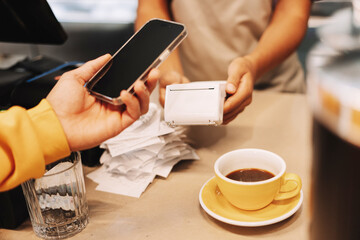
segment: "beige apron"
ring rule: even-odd
[[[173,0],[171,6],[172,13],[175,20],[185,24],[188,32],[188,36],[180,46],[180,53],[185,75],[192,81],[226,80],[228,66],[233,59],[250,53],[256,46],[262,34],[265,30],[270,20],[272,12],[272,0]],[[262,76],[256,84],[256,88],[261,89],[268,89],[276,91],[295,92],[304,92],[305,88],[304,76],[302,68],[298,60],[296,52],[289,57],[280,65],[271,71]]]

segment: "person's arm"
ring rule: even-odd
[[[149,73],[146,84],[142,81],[137,81],[134,86],[135,96],[124,90],[119,93],[125,105],[125,111],[119,108],[107,103],[98,100],[85,89],[84,83],[110,59],[111,55],[107,54],[94,60],[88,62],[79,68],[63,74],[49,94],[39,105],[30,110],[26,110],[20,107],[15,107],[0,113],[0,191],[8,190],[31,178],[41,177],[45,170],[45,165],[69,155],[71,151],[78,151],[94,147],[106,140],[118,134],[138,119],[140,115],[148,112],[149,100],[149,95],[155,87],[160,74],[157,70],[153,70]]]
[[[0,113],[0,187],[0,191],[4,191],[15,187],[19,184],[31,178],[41,177],[45,170],[45,164],[49,163],[56,160],[64,157],[70,154],[70,149],[66,137],[59,121],[49,103],[44,99],[39,105],[29,110],[26,110],[20,107],[13,107],[6,111]]]
[[[169,8],[168,1],[166,0],[138,0],[137,15],[137,17],[135,23],[135,29],[137,30],[148,21],[153,18],[158,18],[166,20],[171,20],[170,14],[168,10]]]
[[[257,46],[253,52],[246,56],[237,58],[233,60],[228,69],[228,77],[226,91],[230,96],[224,104],[224,123],[226,124],[236,117],[239,113],[243,111],[246,106],[251,103],[253,87],[255,83],[263,74],[277,66],[296,50],[306,32],[308,19],[310,14],[311,0],[279,0],[277,4],[270,22],[267,28],[261,37]]]
[[[190,81],[185,77],[184,78],[183,70],[180,59],[178,50],[176,48],[160,66],[161,72],[162,74],[159,81],[159,101],[163,107],[164,106],[165,98],[166,86],[170,84],[179,83],[185,83]],[[139,0],[138,3],[137,13],[137,17],[135,23],[135,30],[137,30],[148,21],[153,18],[158,18],[167,20],[171,20],[168,2],[170,1],[164,0]]]
[[[254,64],[256,73],[255,78],[257,79],[266,72],[272,69],[283,61],[296,50],[306,33],[311,5],[311,0],[279,0],[274,11],[270,24],[262,35],[256,49],[251,54],[247,56]]]

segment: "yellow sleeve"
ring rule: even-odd
[[[45,169],[45,165],[58,159],[68,156],[70,152],[66,137],[61,125],[49,103],[44,99],[34,108],[27,110],[23,108],[15,106],[6,111],[0,113],[0,191],[8,190],[31,178],[37,178],[43,176]]]

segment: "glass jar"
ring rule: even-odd
[[[73,236],[84,229],[88,222],[88,210],[82,166],[79,152],[73,152],[70,156],[60,160],[46,166],[46,172],[43,177],[36,179],[32,179],[22,184],[24,194],[34,232],[39,237],[45,239],[61,239]]]

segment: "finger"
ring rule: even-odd
[[[236,115],[237,116],[229,117],[225,117],[225,115],[222,123],[222,125],[227,125],[228,124],[238,116]]]
[[[226,121],[226,120],[235,118],[237,115],[243,111],[245,107],[244,106],[240,106],[242,107],[239,107],[233,110],[233,111],[226,114],[224,114],[224,121]]]
[[[244,104],[242,104],[235,109],[234,108],[231,112],[224,114],[224,118],[225,120],[228,119],[232,119],[236,117],[239,113],[243,112],[243,111],[247,105],[246,105],[245,101]]]
[[[252,99],[251,98],[247,98],[242,104],[232,111],[226,114],[224,114],[223,123],[226,124],[228,123],[237,117],[240,113],[244,111],[247,106],[251,103]]]
[[[138,99],[140,103],[140,110],[141,114],[145,114],[148,110],[150,98],[149,99],[150,94],[147,88],[144,83],[145,82],[140,81],[136,81],[134,87],[135,92]]]
[[[226,114],[224,111],[224,119],[227,119],[235,117],[240,113],[244,111],[244,110],[251,102],[252,101],[251,98],[249,99],[247,99],[241,104],[235,108],[231,109],[231,111],[228,111]]]
[[[154,89],[155,88],[158,81],[160,77],[160,71],[157,69],[152,69],[149,74],[147,79],[146,84],[147,87],[149,92],[151,93]]]
[[[90,80],[93,75],[98,71],[111,59],[111,55],[110,54],[106,54],[104,55],[99,57],[93,60],[87,62],[78,68],[74,70],[68,72],[63,75],[64,77],[74,79],[80,82],[82,85],[89,80]]]
[[[224,111],[224,114],[227,114],[235,111],[240,108],[243,108],[249,105],[252,101],[252,95],[249,95],[244,97],[241,102],[235,104],[231,103],[227,103],[232,100],[237,96],[235,96],[230,99],[230,98],[225,101],[224,105],[228,106],[228,104],[232,106],[231,108],[227,107]]]
[[[125,90],[123,90],[122,92],[121,90],[120,96],[122,100],[126,107],[126,111],[123,113],[124,121],[124,127],[126,127],[130,125],[131,123],[139,118],[141,114],[140,109],[140,103],[137,97],[129,93]],[[125,118],[128,117],[127,119]]]
[[[249,90],[242,94],[245,94],[244,99],[243,97],[240,103],[238,99],[237,98],[238,93],[226,100],[224,105],[226,108],[224,107],[224,116],[223,123],[226,124],[228,123],[237,117],[240,113],[244,111],[245,107],[249,105],[252,101],[252,90],[253,89]],[[236,103],[228,103],[232,101]],[[240,95],[241,94],[241,90],[239,90]]]
[[[164,107],[165,102],[166,88],[162,87],[163,88],[159,88],[159,103]]]
[[[224,106],[224,112],[225,114],[230,112],[237,108],[245,101],[249,98],[253,97],[252,96],[253,88],[251,77],[250,74],[245,74],[241,80],[241,83],[238,88],[235,94],[232,95],[225,101]]]
[[[224,116],[223,124],[225,125],[229,123],[238,117],[240,113],[241,114],[245,109],[244,107],[243,109],[237,112],[238,113],[231,116],[226,116],[226,117]]]

